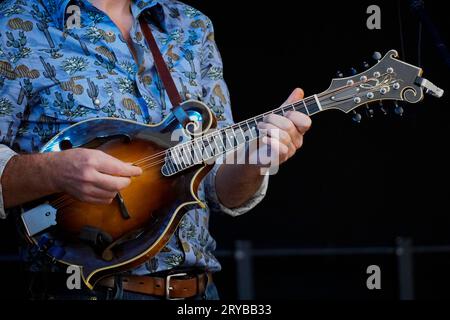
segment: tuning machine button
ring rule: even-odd
[[[399,116],[403,116],[404,114],[404,109],[397,103],[399,102],[395,102],[394,104],[395,106],[394,113]]]
[[[372,56],[373,59],[378,62],[382,59],[382,56],[380,52],[374,52],[374,54]]]
[[[370,106],[366,104],[365,109],[366,112],[368,117],[370,118],[374,118],[375,112]]]
[[[357,124],[361,123],[362,118],[361,114],[360,114],[355,111],[353,111],[352,119],[354,121],[352,122],[359,123]]]
[[[386,95],[389,91],[389,87],[382,87],[380,90],[380,92],[382,95]]]
[[[383,102],[381,100],[379,103],[379,109],[383,114],[384,115],[386,116],[388,113],[384,106]]]

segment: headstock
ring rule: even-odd
[[[323,109],[337,109],[349,114],[357,108],[374,102],[393,101],[397,102],[402,101],[409,103],[418,103],[424,98],[424,91],[437,97],[441,97],[445,91],[435,86],[430,82],[422,77],[422,69],[397,59],[398,55],[397,51],[391,49],[382,59],[380,55],[375,58],[380,62],[365,71],[348,77],[342,77],[333,79],[331,85],[326,91],[319,95]],[[399,113],[401,107],[397,107]]]

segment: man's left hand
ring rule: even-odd
[[[262,142],[270,147],[271,151],[279,155],[279,164],[286,162],[290,158],[302,147],[304,136],[311,126],[311,119],[306,115],[297,111],[289,111],[283,116],[272,114],[265,117],[263,122],[258,123],[258,129],[266,135],[262,138]],[[292,93],[285,103],[284,105],[295,103],[304,98],[304,93],[302,89],[296,88]]]

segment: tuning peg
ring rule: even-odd
[[[384,115],[386,116],[388,113],[384,106],[383,102],[381,100],[379,103],[379,109],[383,114]]]
[[[404,112],[404,109],[396,102],[394,103],[395,107],[394,111],[396,115],[401,116],[403,116]]]
[[[355,111],[353,111],[353,115],[352,118],[353,122],[357,123],[357,124],[361,123],[362,118],[361,114],[360,114]]]
[[[369,63],[366,61],[365,60],[362,64],[362,68],[366,70],[370,68],[371,67]]]
[[[380,52],[374,52],[374,54],[372,56],[373,59],[378,62],[379,61],[382,59],[382,56]]]
[[[337,70],[336,75],[338,78],[343,78],[344,76],[343,72],[339,71],[338,72]]]
[[[367,104],[366,103],[365,108],[366,112],[368,117],[370,118],[374,118],[375,113],[374,109],[373,109]]]
[[[358,72],[355,68],[351,68],[350,71],[350,75],[354,76],[354,75],[358,74]]]

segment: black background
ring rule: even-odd
[[[212,217],[212,229],[220,248],[232,248],[235,239],[251,240],[256,248],[360,246],[394,245],[397,236],[411,237],[416,245],[450,244],[450,217],[448,207],[448,175],[449,95],[440,100],[427,96],[425,101],[417,105],[404,105],[405,115],[401,119],[391,113],[386,117],[379,112],[374,119],[365,118],[360,125],[353,124],[350,116],[334,110],[313,117],[313,127],[306,137],[304,148],[270,180],[269,192],[263,203],[245,216],[235,219],[227,217]],[[295,87],[302,87],[308,96],[325,90],[337,70],[347,72],[352,66],[362,72],[362,61],[369,61],[374,50],[385,54],[389,49],[398,49],[403,60],[418,65],[419,21],[409,8],[409,1],[278,1],[274,2],[250,1],[241,2],[219,1],[188,1],[195,7],[207,14],[214,23],[217,42],[223,56],[225,76],[230,89],[235,120],[242,120],[280,105]],[[352,257],[258,258],[255,263],[256,298],[394,298],[398,296],[396,260],[393,256]],[[450,254],[418,256],[415,261],[416,298],[448,297]],[[428,32],[424,28],[421,58],[426,77],[445,89],[449,88],[449,70],[437,54]],[[448,17],[441,1],[426,1],[426,9],[448,43]],[[216,277],[223,297],[235,297],[232,259],[224,259],[224,271]],[[383,271],[383,291],[370,293],[365,287],[366,267],[377,263]],[[382,15],[382,29],[371,31],[366,26],[366,8],[372,4],[380,5]],[[403,46],[401,41],[399,11],[403,30]]]
[[[425,102],[415,105],[404,105],[405,115],[401,118],[390,113],[387,117],[378,112],[374,119],[364,118],[360,125],[353,124],[350,116],[333,110],[313,117],[313,126],[306,138],[304,148],[270,180],[269,192],[263,203],[246,215],[237,219],[218,215],[212,218],[212,232],[218,242],[218,249],[233,249],[235,239],[251,240],[256,248],[369,246],[394,245],[397,236],[411,237],[416,245],[450,245],[450,216],[448,208],[448,165],[449,95],[439,100],[427,95]],[[400,52],[402,60],[418,65],[419,19],[408,9],[408,1],[224,1],[187,1],[209,16],[214,23],[217,42],[223,58],[225,75],[231,94],[235,121],[242,120],[281,105],[295,87],[302,87],[308,96],[325,90],[338,69],[346,73],[352,66],[362,72],[362,61],[369,61],[374,50],[383,53],[394,48]],[[369,299],[397,299],[398,293],[395,256],[355,256],[347,257],[261,258],[255,259],[256,298]],[[420,255],[415,258],[416,298],[450,298],[450,272],[450,253],[435,255]],[[421,63],[425,76],[444,89],[449,89],[449,71],[435,49],[428,33],[424,28]],[[223,271],[215,277],[222,298],[236,298],[234,259],[222,257]],[[443,2],[428,0],[425,6],[448,44],[448,15]],[[381,265],[383,291],[371,292],[365,288],[366,267],[373,264]],[[366,8],[372,4],[380,5],[382,14],[382,30],[368,30],[366,26]],[[1,238],[5,253],[16,251],[11,223],[0,222]],[[17,279],[17,265],[2,263],[0,267],[2,278]],[[2,294],[9,293],[14,297],[22,294],[13,280],[5,280]],[[403,46],[401,41],[399,15],[403,26]]]

